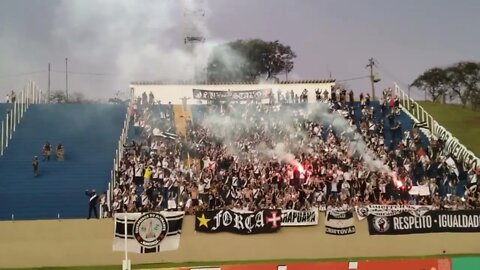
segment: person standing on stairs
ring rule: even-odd
[[[98,196],[96,193],[95,189],[92,189],[92,191],[89,191],[88,188],[85,192],[86,196],[90,197],[89,198],[89,212],[87,220],[91,218],[92,210],[94,214],[96,219],[98,219],[97,208],[96,210],[98,200]]]
[[[47,160],[48,161],[50,160],[51,150],[51,146],[49,142],[47,141],[43,147],[43,153],[44,157],[43,161]]]
[[[57,161],[63,161],[64,159],[64,148],[62,144],[58,144],[56,148],[56,153]]]
[[[39,166],[38,157],[36,156],[34,156],[34,158],[32,162],[34,177],[37,177],[39,174]]]

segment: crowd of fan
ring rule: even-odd
[[[367,164],[364,155],[353,152],[350,146],[352,139],[346,131],[338,132],[322,119],[310,119],[307,110],[308,90],[298,98],[288,98],[289,93],[279,93],[276,98],[271,94],[269,104],[253,102],[246,104],[225,101],[211,102],[207,105],[198,105],[194,113],[195,121],[189,121],[185,136],[175,136],[173,105],[155,105],[153,95],[143,95],[130,110],[136,126],[137,139],[126,145],[120,167],[116,173],[117,184],[113,192],[112,212],[127,212],[183,209],[191,214],[200,209],[213,209],[254,210],[262,208],[303,209],[328,205],[401,204],[434,205],[439,208],[469,209],[480,206],[480,188],[476,187],[480,180],[480,171],[467,168],[444,153],[444,142],[431,138],[428,147],[418,128],[408,129],[401,126],[399,102],[390,89],[385,89],[376,112],[368,94],[361,95],[359,102],[354,102],[353,92],[342,89],[334,89],[330,92],[314,91],[318,103],[327,104],[331,113],[340,113],[360,135],[375,159],[386,165],[388,169],[373,168]],[[422,192],[412,192],[412,187],[421,187]]]

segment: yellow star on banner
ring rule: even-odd
[[[207,228],[208,228],[208,223],[210,220],[211,219],[207,219],[203,213],[201,217],[197,217],[197,218],[199,221],[199,227],[204,226]]]

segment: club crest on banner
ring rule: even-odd
[[[271,227],[274,229],[280,226],[281,219],[281,215],[277,214],[277,212],[274,212],[272,211],[269,216],[266,217],[266,222],[267,224],[271,224]]]
[[[357,214],[360,216],[365,217],[367,217],[369,215],[369,211],[367,207],[359,207],[358,210]]]
[[[158,213],[148,213],[141,216],[135,223],[133,229],[133,233],[135,238],[142,246],[147,247],[153,247],[159,245],[160,243],[165,237],[168,231],[168,223],[165,217]]]
[[[384,217],[373,217],[373,225],[374,229],[378,232],[383,232],[388,231],[388,230],[390,227],[390,223],[388,219]]]

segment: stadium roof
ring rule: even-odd
[[[265,84],[309,84],[330,83],[334,83],[337,81],[334,79],[325,79],[323,80],[305,80],[283,81],[261,82],[254,81],[242,82],[204,82],[182,81],[173,82],[155,81],[134,81],[129,84],[133,85],[189,85],[230,85],[235,84],[233,85],[244,84],[248,85]]]

